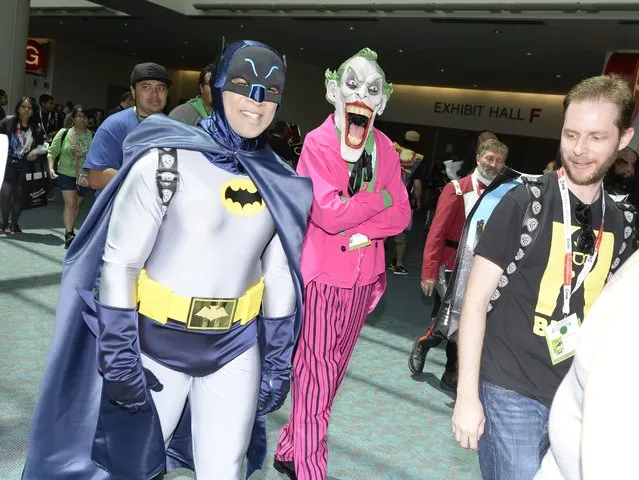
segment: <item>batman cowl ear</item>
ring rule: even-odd
[[[216,58],[212,64],[212,71],[209,83],[212,88],[214,81],[214,79],[216,76],[216,72],[221,61],[222,56],[225,50],[225,37],[222,35]]]

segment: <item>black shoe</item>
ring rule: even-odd
[[[75,237],[75,233],[72,231],[68,232],[65,232],[65,239],[64,248],[67,249],[68,249],[72,242]]]
[[[287,476],[291,480],[298,480],[295,472],[294,462],[290,461],[283,461],[274,459],[273,466],[275,470],[282,474]]]
[[[456,392],[457,388],[458,378],[458,373],[456,369],[454,370],[445,370],[441,378],[440,383],[440,389],[451,392]]]
[[[419,339],[416,339],[413,345],[408,361],[408,365],[409,369],[412,374],[417,374],[422,373],[424,367],[425,361],[426,356],[431,347],[425,342],[420,342]]]
[[[0,224],[0,234],[4,234],[8,232],[7,231],[8,228],[6,224]]]
[[[404,266],[400,265],[394,267],[393,273],[396,275],[407,275],[408,273]]]
[[[9,229],[10,233],[16,234],[18,233],[22,233],[22,231],[21,229],[17,223],[13,223],[9,225]]]

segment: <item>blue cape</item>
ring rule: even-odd
[[[28,480],[125,480],[151,479],[165,468],[169,471],[179,467],[193,468],[188,405],[166,454],[156,411],[132,414],[117,408],[101,411],[102,379],[97,370],[96,340],[82,318],[82,311],[87,309],[77,290],[93,290],[99,274],[113,202],[120,187],[135,162],[148,150],[162,147],[198,151],[214,156],[228,157],[237,153],[214,141],[210,135],[200,128],[183,124],[161,115],[152,115],[133,130],[124,142],[124,165],[98,197],[66,255],[57,305],[55,331],[32,422],[26,462],[22,478]],[[267,147],[236,155],[240,165],[256,185],[270,212],[288,259],[295,286],[297,311],[294,336],[299,334],[303,283],[299,263],[312,197],[312,186],[309,178],[299,177]],[[248,476],[261,467],[266,451],[265,417],[257,417],[248,457]],[[117,464],[125,465],[126,471],[117,471],[104,451],[110,440],[100,427],[100,421],[106,418],[111,426],[121,426],[127,443],[117,446],[118,453]],[[102,465],[111,465],[113,477],[97,466],[94,460]]]

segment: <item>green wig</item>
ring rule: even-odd
[[[370,61],[377,63],[377,68],[382,77],[382,93],[389,98],[393,92],[393,84],[387,82],[384,71],[382,70],[377,61],[378,57],[377,53],[369,48],[364,48],[344,62],[339,67],[336,71],[326,70],[325,75],[325,85],[327,86],[330,81],[334,80],[339,84],[346,68],[347,63],[353,58],[358,56]]]

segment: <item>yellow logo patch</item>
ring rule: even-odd
[[[221,193],[221,199],[223,204],[228,211],[234,215],[247,216],[255,215],[262,211],[265,207],[265,203],[253,182],[247,178],[238,178],[227,182],[222,186]]]

